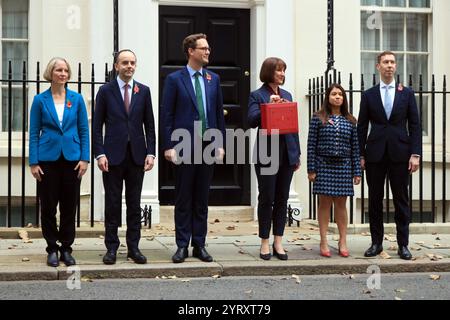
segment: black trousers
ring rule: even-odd
[[[140,204],[142,187],[144,175],[144,167],[141,165],[136,165],[133,160],[131,153],[130,146],[128,145],[126,156],[124,160],[120,165],[114,166],[109,165],[109,172],[103,172],[103,181],[105,193],[105,245],[108,250],[117,251],[119,247],[120,243],[118,235],[118,228],[121,224],[122,202],[122,196],[123,184],[125,180],[126,217],[127,226],[126,239],[128,250],[137,250],[141,234],[141,208]]]
[[[214,170],[214,165],[200,164],[182,164],[175,167],[176,179],[175,222],[176,232],[176,243],[178,247],[188,247],[190,242],[192,246],[200,247],[204,247],[207,233],[208,202],[210,186]]]
[[[383,215],[383,204],[385,185],[385,179],[387,175],[390,182],[395,210],[395,219],[397,231],[397,241],[399,246],[407,246],[409,243],[409,225],[411,218],[409,203],[408,187],[410,178],[408,168],[409,162],[396,163],[391,161],[386,154],[380,162],[374,163],[366,162],[367,179],[369,190],[369,218],[372,241],[373,244],[382,244],[384,236]]]
[[[261,170],[264,166],[257,164],[255,166],[256,175],[257,175],[259,195],[258,196],[258,209],[257,209],[259,229],[259,237],[263,239],[269,239],[272,223],[274,236],[283,236],[287,217],[287,204],[289,197],[290,186],[294,171],[294,166],[289,165],[287,151],[284,137],[280,136],[279,161],[280,165],[277,173],[273,175],[262,175]]]
[[[75,237],[75,225],[76,209],[80,191],[80,180],[77,176],[79,172],[74,170],[78,162],[66,161],[62,155],[58,161],[40,162],[39,164],[44,173],[42,180],[39,184],[39,194],[41,205],[41,218],[42,232],[47,244],[47,253],[59,251],[57,250],[72,252],[72,247]],[[58,203],[60,214],[60,225],[58,229],[56,216]],[[57,244],[58,240],[61,244],[61,247]]]

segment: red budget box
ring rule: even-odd
[[[262,129],[267,129],[267,135],[272,135],[271,130],[279,130],[279,134],[298,133],[298,123],[297,102],[289,102],[287,103],[266,103],[260,105],[261,113]]]

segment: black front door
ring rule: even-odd
[[[226,125],[227,129],[248,129],[246,120],[250,87],[250,11],[246,9],[229,9],[189,7],[159,6],[159,17],[160,35],[159,44],[160,52],[160,98],[162,94],[165,77],[172,72],[184,67],[188,63],[182,51],[182,41],[187,35],[197,33],[206,33],[208,42],[212,49],[210,57],[210,64],[207,68],[218,74],[221,78],[221,85],[223,93]],[[209,205],[250,205],[250,166],[233,164],[216,165],[210,193]],[[173,166],[165,160],[163,155],[164,150],[159,149],[159,199],[161,205],[174,204],[175,195],[174,190],[175,180]],[[249,141],[246,146],[248,151]]]

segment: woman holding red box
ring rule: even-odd
[[[258,199],[258,210],[259,235],[261,239],[260,258],[268,261],[271,257],[269,238],[272,225],[274,238],[273,245],[273,255],[282,260],[287,260],[288,256],[282,245],[282,239],[285,227],[290,186],[294,171],[298,170],[300,166],[300,147],[298,133],[266,136],[261,127],[261,104],[270,103],[279,103],[292,101],[292,95],[279,87],[285,83],[286,64],[282,59],[271,57],[263,62],[260,73],[260,79],[263,84],[259,89],[251,93],[249,98],[248,121],[251,128],[258,128],[258,134],[257,143],[258,149],[255,169],[258,181],[259,194]],[[270,162],[261,161],[261,149],[266,149]],[[270,147],[277,141],[279,147],[277,154],[270,154]],[[264,169],[275,165],[275,174],[267,174]],[[260,136],[265,135],[266,144],[261,148],[260,140],[265,141]]]

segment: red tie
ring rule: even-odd
[[[129,111],[130,103],[128,87],[130,86],[127,84],[125,84],[124,89],[124,101],[125,109],[128,115]]]

